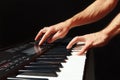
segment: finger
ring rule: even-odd
[[[58,39],[63,38],[66,33],[59,31],[53,35],[49,40],[48,42],[51,43]]]
[[[58,38],[59,35],[57,33],[55,34],[48,39],[48,43],[51,43],[60,38]]]
[[[78,55],[82,55],[82,54],[86,53],[86,50],[87,52],[90,48],[92,44],[92,42],[89,42],[85,44],[82,48],[80,52],[78,52]]]
[[[42,29],[41,31],[38,31],[40,32],[36,35],[35,39],[36,41],[40,39],[43,35]]]
[[[73,38],[67,46],[66,48],[69,49],[75,44],[79,41],[78,38],[79,37],[74,37],[76,38]]]
[[[39,43],[39,45],[41,45],[47,40],[51,33],[50,31],[49,31],[45,33],[41,39]]]

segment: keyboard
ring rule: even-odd
[[[2,52],[2,53],[0,56],[1,57],[2,57],[0,61],[0,79],[5,80],[83,80],[85,64],[86,59],[86,55],[82,55],[80,56],[76,55],[77,53],[81,48],[81,46],[75,46],[70,50],[66,50],[66,46],[68,43],[69,39],[65,39],[65,40],[61,42],[61,41],[56,42],[52,44],[45,44],[41,46],[36,45],[36,43],[34,42],[30,42],[23,45],[8,49]],[[2,56],[8,56],[6,57],[2,58],[4,57]],[[79,43],[82,44],[84,43]]]

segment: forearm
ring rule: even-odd
[[[118,13],[118,14],[110,23],[106,28],[101,31],[102,32],[109,36],[111,38],[118,34],[120,34],[120,13]]]
[[[119,0],[97,0],[94,2],[84,10],[80,12],[71,18],[65,21],[68,25],[69,23],[69,28],[73,28],[74,27],[83,25],[91,23],[96,21],[102,18],[106,15],[111,11],[113,10],[113,9],[116,5],[118,1]]]

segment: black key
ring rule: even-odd
[[[35,63],[37,64],[33,63],[35,64],[29,64],[29,66],[51,66],[62,67],[58,65],[56,64],[48,64],[42,63],[44,64]]]
[[[61,64],[61,62],[55,61],[35,61],[38,63],[44,63],[55,64]]]
[[[61,58],[38,58],[35,60],[40,61],[50,61],[57,62],[55,61],[60,62],[65,62],[65,59]]]
[[[34,66],[28,66],[30,65],[24,67],[26,68],[31,67],[31,68],[35,67],[36,68],[58,68],[58,66],[54,65],[50,65],[48,66],[44,65],[36,66],[32,65]]]
[[[54,66],[25,66],[25,69],[29,70],[33,69],[31,70],[43,70],[41,69],[45,70],[58,71],[60,71],[58,67]]]
[[[49,80],[46,78],[37,78],[39,79],[35,78],[24,78],[12,77],[8,77],[7,80]]]
[[[67,59],[66,55],[58,55],[60,54],[56,55],[50,55],[52,54],[48,55],[50,54],[44,55],[44,54],[39,57],[41,58],[60,58]]]
[[[47,51],[49,52],[44,53],[45,56],[46,54],[49,55],[64,55],[68,56],[72,54],[69,52],[51,52]]]
[[[49,76],[53,77],[57,77],[58,75],[57,76],[56,72],[51,72],[53,73],[49,72],[51,73],[46,72],[48,73],[36,73],[32,72],[34,73],[22,73],[18,75],[22,75],[26,76],[24,75],[29,76],[46,76],[51,77]]]
[[[61,63],[56,63],[44,62],[40,61],[42,62],[32,62],[28,65],[34,66],[33,65],[37,66],[36,65],[38,66],[43,65],[49,65],[47,66],[51,65],[55,65],[61,68],[62,67],[63,67]]]
[[[63,46],[60,46],[56,47],[52,49],[49,50],[49,52],[67,52],[67,49]]]
[[[54,68],[50,69],[48,67],[48,69],[36,68],[26,68],[28,69],[20,70],[18,71],[21,72],[32,72],[32,71],[37,73],[37,72],[41,73],[39,72],[47,72],[45,73],[50,72],[60,72],[60,69],[52,69]]]
[[[33,73],[51,73],[56,72],[56,71],[48,69],[42,69],[36,70],[32,69],[34,70],[19,70],[20,74],[21,72],[24,73],[22,72]]]

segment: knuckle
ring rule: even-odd
[[[76,42],[79,38],[79,36],[76,36],[74,39]]]

